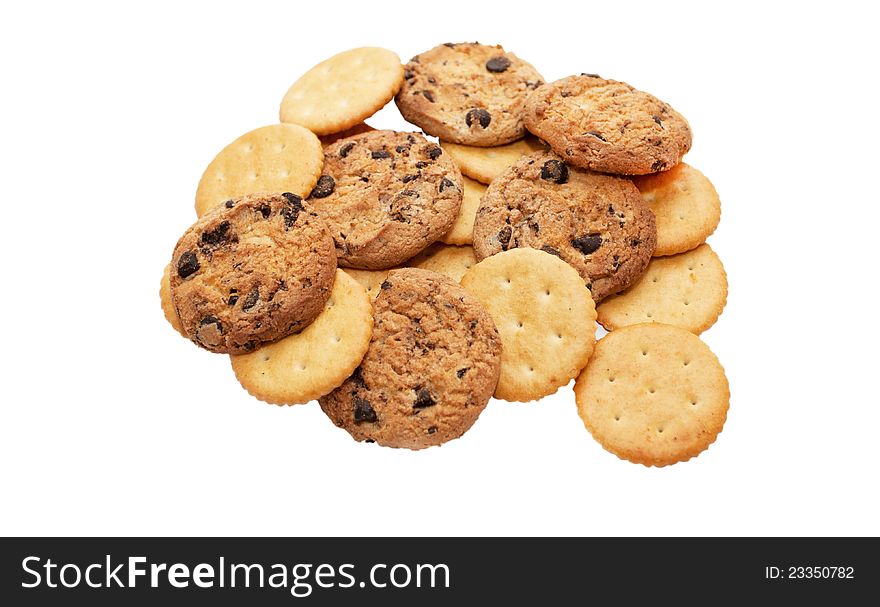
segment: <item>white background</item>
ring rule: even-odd
[[[0,420],[0,534],[494,535],[498,534],[609,535],[878,535],[877,469],[880,413],[876,284],[880,214],[876,182],[880,148],[876,21],[843,1],[816,7],[770,3],[725,8],[667,3],[469,2],[248,3],[237,9],[217,3],[144,3],[139,7],[77,3],[4,5],[0,19],[2,70],[0,161],[2,412]],[[356,443],[329,422],[315,403],[282,409],[255,401],[239,388],[226,357],[199,350],[172,332],[159,309],[158,282],[176,239],[194,219],[193,198],[201,171],[224,145],[250,129],[277,121],[278,103],[289,85],[312,64],[349,47],[380,44],[407,58],[444,41],[501,43],[535,65],[548,80],[586,71],[624,80],[667,101],[689,118],[696,140],[687,160],[713,180],[722,198],[723,220],[710,242],[725,262],[730,281],[729,304],[716,326],[703,336],[727,369],[733,395],[728,421],[716,444],[691,462],[655,470],[618,460],[593,441],[578,417],[570,387],[536,404],[492,402],[469,433],[441,447],[413,453]],[[371,121],[374,126],[406,128],[392,104]]]

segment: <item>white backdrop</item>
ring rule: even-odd
[[[79,3],[0,8],[2,220],[2,411],[0,421],[0,534],[255,534],[259,535],[684,534],[878,534],[877,437],[880,430],[877,311],[878,164],[877,39],[872,19],[841,1],[822,9],[764,3],[724,8],[668,3],[446,2],[248,3],[245,9],[220,4],[146,3],[137,8]],[[226,357],[203,352],[177,336],[162,318],[158,282],[178,235],[194,220],[193,197],[201,172],[219,149],[247,130],[277,121],[277,107],[288,86],[312,64],[349,47],[380,44],[407,58],[444,41],[498,42],[534,64],[548,80],[586,71],[625,81],[665,99],[689,119],[696,138],[687,160],[713,180],[722,198],[722,221],[711,241],[730,276],[730,302],[716,326],[703,336],[727,369],[733,395],[728,422],[717,442],[696,460],[655,470],[621,461],[602,450],[581,425],[569,387],[536,404],[491,403],[469,434],[440,448],[413,453],[357,443],[327,420],[316,404],[282,409],[256,401],[239,388]],[[406,128],[393,104],[369,121],[376,127]]]

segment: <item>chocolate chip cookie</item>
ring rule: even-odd
[[[538,249],[560,257],[574,267],[585,281],[596,302],[627,287],[644,272],[656,245],[656,229],[654,216],[631,181],[624,178],[600,174],[571,167],[553,152],[539,152],[524,157],[496,178],[489,187],[478,209],[474,229],[474,250],[478,260],[512,248],[527,247]]]
[[[347,431],[356,439],[391,447],[419,449],[440,444],[460,436],[473,425],[494,391],[500,372],[501,341],[491,317],[471,296],[449,278],[427,270],[407,268],[390,271],[374,303],[374,330],[369,348],[360,366],[341,386],[320,400],[321,407],[334,423]]]
[[[446,43],[414,57],[404,68],[404,82],[395,99],[402,114],[406,120],[420,127],[427,133],[451,142],[475,146],[494,146],[509,143],[524,136],[522,116],[527,95],[543,83],[543,78],[530,64],[507,52],[500,46],[489,46],[476,43]]]
[[[210,211],[185,232],[174,249],[170,279],[171,299],[179,317],[183,333],[198,345],[213,352],[235,354],[250,352],[262,343],[279,339],[307,327],[322,310],[329,296],[335,275],[336,259],[333,241],[325,224],[293,193],[273,195],[251,195],[229,201]]]
[[[625,83],[601,78],[596,75],[584,74],[579,76],[571,76],[542,86],[529,95],[525,105],[524,122],[529,131],[546,141],[556,153],[573,165],[598,171],[626,175],[641,175],[666,170],[676,165],[691,146],[692,136],[690,127],[684,117],[664,102]]]
[[[385,131],[370,132],[340,140],[325,148],[325,162],[323,172],[309,198],[312,207],[331,229],[340,266],[367,269],[381,269],[395,266],[412,257],[447,232],[456,220],[463,198],[463,185],[460,171],[449,156],[420,134]]]

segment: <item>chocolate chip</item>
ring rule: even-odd
[[[232,290],[229,297],[228,298],[226,303],[230,306],[234,306],[237,303],[239,299],[239,295]]]
[[[372,159],[386,159],[391,158],[391,153],[386,150],[375,150],[377,151],[372,151],[371,155]]]
[[[569,171],[566,164],[557,160],[548,160],[543,165],[541,171],[541,179],[552,181],[558,184],[563,184],[568,182],[569,176]]]
[[[591,73],[581,73],[581,76],[584,76],[594,78],[599,78],[601,77],[597,74]]]
[[[400,180],[404,183],[408,183],[418,178],[420,176],[417,174],[412,174],[408,175],[404,175]]]
[[[339,151],[339,156],[344,159],[349,153],[356,145],[353,141],[345,144],[341,147]]]
[[[257,343],[254,339],[250,341],[246,342],[242,347],[245,351],[252,351],[257,348]]]
[[[662,127],[662,121],[660,117],[661,116],[656,115],[652,116],[652,117],[655,123]]]
[[[245,299],[241,308],[245,311],[250,311],[257,303],[259,299],[259,287],[254,287],[248,294]]]
[[[183,279],[186,279],[200,269],[200,264],[195,253],[191,251],[187,251],[182,254],[178,260],[177,269],[179,277]]]
[[[360,181],[367,183],[369,182],[369,177],[367,176],[362,176],[360,179]]]
[[[408,80],[412,79],[415,77],[415,73],[411,70],[409,69],[405,69],[404,74],[405,79]]]
[[[210,344],[217,344],[219,340],[218,338],[224,334],[223,326],[220,320],[213,315],[209,315],[201,319],[196,334],[196,338],[200,341]]]
[[[608,142],[607,141],[599,132],[594,131],[590,131],[585,134],[587,134],[593,136],[604,142]]]
[[[381,283],[380,287],[382,290],[386,290],[392,287],[391,283],[388,281],[386,280]]]
[[[593,253],[601,246],[602,242],[601,234],[590,234],[575,238],[571,242],[572,245],[583,254],[586,255]]]
[[[302,199],[300,196],[287,192],[281,194],[287,201],[284,208],[281,210],[281,214],[284,218],[285,228],[289,229],[296,221],[300,212],[303,210]]]
[[[437,429],[437,427],[435,426],[430,426],[429,428],[428,426],[427,432],[428,434],[432,434],[436,433]]]
[[[570,91],[563,90],[561,91],[560,92],[560,96],[564,98],[570,97],[571,93]]]
[[[651,170],[655,172],[660,171],[665,168],[666,164],[666,163],[660,160],[656,160],[653,164],[652,163]]]
[[[434,103],[435,101],[433,94],[429,91],[428,90],[424,90],[423,89],[422,94],[429,102]]]
[[[362,442],[370,444],[377,442],[373,439],[368,438],[366,439]]]
[[[630,246],[632,247],[636,247],[641,244],[641,240],[637,238],[633,238],[630,242]]]
[[[356,396],[353,398],[354,410],[354,420],[356,423],[365,422],[376,422],[378,419],[377,415],[375,411],[368,400]]]
[[[507,250],[508,245],[512,234],[512,230],[511,226],[505,226],[498,232],[498,239],[501,245],[503,250]]]
[[[616,212],[613,206],[614,205],[609,204],[607,211],[607,214],[610,216],[614,216]]]
[[[550,254],[561,258],[561,253],[556,249],[549,245],[543,245],[540,250]]]
[[[441,182],[439,189],[440,192],[444,192],[446,189],[450,188],[454,188],[455,186],[454,182],[446,178],[444,178]]]
[[[322,175],[313,189],[310,194],[310,198],[324,198],[332,194],[335,189],[335,181],[333,177],[329,175]]]
[[[229,232],[231,226],[230,225],[229,221],[223,221],[212,230],[208,230],[202,233],[199,241],[204,245],[212,247],[218,247],[228,242],[232,236]]]
[[[435,160],[442,155],[442,149],[438,146],[434,146],[427,149],[426,152],[428,156],[431,160]]]
[[[263,219],[268,219],[271,214],[271,209],[270,205],[266,204],[262,204],[258,207],[258,211],[262,215]]]
[[[234,207],[235,201],[231,199],[225,202],[225,207],[229,209]]]
[[[416,394],[416,398],[412,406],[415,409],[425,408],[428,407],[433,406],[437,403],[433,398],[428,390],[424,388],[419,388]]]
[[[489,112],[481,108],[476,108],[467,112],[466,117],[466,126],[471,127],[474,123],[478,122],[480,126],[484,129],[488,127],[491,121],[491,116]]]
[[[367,385],[363,378],[362,374],[362,370],[359,365],[355,370],[350,377],[351,381],[355,384],[357,388],[362,388],[366,389]]]
[[[462,368],[457,370],[456,374],[459,379],[461,379],[469,369],[470,368]]]
[[[492,58],[486,62],[485,66],[488,71],[494,73],[500,73],[505,71],[511,66],[511,61],[505,55]]]
[[[451,43],[447,42],[448,43],[444,43],[444,46],[451,48],[455,48],[456,44],[455,43]]]
[[[409,150],[409,146],[405,145],[399,145],[395,147],[395,151],[398,153],[403,153],[408,151]]]
[[[199,326],[202,327],[213,324],[217,326],[218,331],[222,334],[223,330],[221,321],[214,316],[212,314],[201,319]]]
[[[418,161],[417,163],[416,161],[415,167],[420,169],[424,168],[428,166],[428,163],[424,161]]]

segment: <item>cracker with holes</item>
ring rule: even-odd
[[[499,46],[490,46],[477,43],[446,43],[413,57],[406,66],[404,83],[395,99],[400,112],[406,120],[422,128],[426,133],[447,141],[475,146],[495,146],[509,143],[522,138],[525,133],[522,116],[527,95],[543,83],[542,77],[531,65]]]
[[[517,161],[523,156],[547,149],[537,138],[528,135],[522,139],[505,145],[489,147],[480,147],[457,144],[441,140],[441,147],[448,152],[459,167],[463,175],[486,185],[490,184],[492,180]]]
[[[654,217],[630,180],[569,167],[559,156],[549,152],[538,152],[523,157],[494,180],[483,197],[474,224],[474,247],[477,258],[482,259],[503,251],[519,247],[540,249],[559,257],[577,269],[596,302],[627,287],[641,275],[649,262],[655,246],[656,232]]]
[[[342,52],[316,65],[294,83],[285,94],[280,106],[280,118],[282,122],[302,125],[318,135],[325,135],[351,128],[374,114],[389,102],[400,88],[403,81],[403,68],[397,55],[389,50],[376,47],[363,47]]]
[[[419,134],[384,130],[370,132],[340,140],[325,148],[325,162],[323,173],[309,199],[313,209],[326,221],[332,232],[340,266],[364,269],[385,269],[401,264],[447,233],[456,220],[462,202],[463,188],[461,174],[450,158],[438,146]]]
[[[390,270],[364,270],[349,268],[343,270],[351,277],[357,281],[364,288],[371,299],[375,299],[378,295],[380,291],[380,287],[386,278]]]
[[[602,301],[597,308],[597,319],[602,326],[611,331],[630,325],[649,322],[658,322],[676,326],[698,334],[712,326],[721,314],[726,302],[728,288],[725,270],[719,258],[708,244],[703,244],[693,250],[673,256],[655,258],[650,262],[646,271],[638,281],[625,291]]]
[[[435,243],[408,262],[409,266],[425,269],[443,274],[460,283],[462,277],[476,262],[473,248],[469,246],[453,246]]]
[[[327,226],[293,193],[273,195],[252,195],[232,200],[209,212],[187,230],[175,246],[171,262],[170,295],[184,334],[198,345],[213,352],[235,354],[253,351],[261,344],[281,338],[305,328],[318,316],[330,294],[336,270],[335,248]]]
[[[721,431],[725,422],[729,404],[729,387],[724,371],[717,358],[697,336],[683,329],[655,323],[629,326],[608,334],[598,342],[589,364],[577,379],[575,393],[579,413],[587,429],[605,449],[623,459],[649,466],[663,466],[687,460],[707,449]]]
[[[232,367],[239,382],[252,396],[269,403],[283,405],[302,404],[327,394],[346,379],[359,364],[369,345],[373,323],[371,302],[364,288],[356,281],[341,270],[337,270],[333,288],[321,314],[304,330],[262,347],[251,353],[231,357]]]
[[[473,229],[476,213],[486,189],[485,185],[463,176],[463,200],[456,219],[449,231],[440,238],[441,242],[452,245],[470,245],[473,241]]]
[[[719,197],[712,183],[699,171],[684,163],[680,163],[670,170],[652,175],[635,177],[633,181],[654,214],[657,225],[657,244],[654,255],[659,256],[671,255],[691,250],[704,242],[714,231],[719,223],[721,210]]]
[[[512,401],[531,401],[553,393],[576,376],[590,358],[595,338],[595,310],[593,301],[580,276],[574,269],[556,256],[534,249],[512,249],[487,258],[467,271],[461,281],[462,286],[487,308],[499,330],[503,344],[501,374],[495,393],[496,398]]]
[[[374,330],[366,355],[357,370],[338,388],[320,400],[321,407],[334,424],[350,433],[354,439],[391,447],[417,449],[438,445],[460,436],[472,426],[490,399],[499,375],[501,342],[491,318],[476,300],[450,279],[434,272],[412,268],[391,270],[374,303]]]
[[[228,145],[217,155],[204,172],[197,189],[195,207],[198,216],[202,216],[210,209],[223,204],[228,200],[249,194],[289,192],[301,197],[306,197],[317,182],[323,165],[323,155],[321,143],[315,135],[303,127],[294,125],[276,124],[256,129],[243,135]]]

